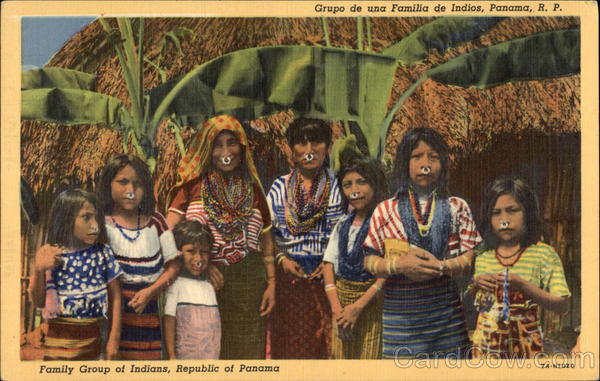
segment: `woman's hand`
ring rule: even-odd
[[[439,261],[430,253],[424,250],[412,246],[408,254],[396,257],[395,262],[395,272],[403,274],[412,280],[417,281],[423,281],[439,277],[440,271]]]
[[[120,358],[119,353],[119,342],[118,340],[114,340],[109,338],[106,345],[106,359],[109,360],[117,360]]]
[[[473,285],[476,290],[480,290],[490,292],[494,292],[496,287],[496,274],[483,274],[476,277],[473,282]]]
[[[209,263],[207,267],[208,278],[213,287],[216,291],[220,290],[224,285],[224,278],[221,272],[216,265]]]
[[[340,318],[336,320],[339,325],[346,329],[351,329],[353,328],[363,309],[363,307],[359,305],[356,302],[351,304],[344,307],[342,312]]]
[[[283,271],[286,273],[299,278],[306,278],[306,275],[299,264],[295,261],[289,258],[285,257],[282,261],[281,264]]]
[[[320,263],[314,271],[309,275],[308,279],[312,280],[313,279],[321,279],[323,275],[324,265],[323,263]]]
[[[132,298],[127,305],[134,309],[135,312],[139,314],[143,312],[145,308],[148,303],[153,297],[153,293],[150,287],[147,287],[137,292]]]
[[[63,262],[61,255],[64,249],[60,247],[53,246],[48,244],[42,246],[36,251],[35,256],[35,270],[42,272],[54,268],[62,264]]]
[[[268,282],[267,288],[264,291],[260,307],[260,316],[265,316],[271,313],[275,305],[275,282]]]

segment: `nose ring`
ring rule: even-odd
[[[135,199],[135,194],[132,192],[126,192],[125,196],[126,196],[127,199],[131,200]]]
[[[311,152],[307,154],[304,157],[304,159],[308,162],[312,161],[313,159],[314,161],[314,153]]]
[[[427,166],[423,166],[422,168],[421,166],[421,174],[426,175],[428,175],[431,171],[431,167]]]
[[[90,234],[93,234],[98,233],[99,229],[99,227],[97,226],[94,226],[90,227]]]
[[[509,224],[509,222],[505,221],[501,221],[499,225],[501,229],[505,229],[508,228]]]
[[[359,192],[352,192],[350,195],[350,200],[355,200],[359,198],[360,194]]]
[[[230,164],[232,160],[231,157],[227,156],[226,157],[222,157],[221,160],[222,164],[227,166],[228,165]]]

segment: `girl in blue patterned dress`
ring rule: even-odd
[[[90,360],[99,358],[101,351],[101,320],[108,317],[110,322],[106,346],[106,359],[116,359],[118,355],[118,345],[121,327],[121,292],[119,280],[122,271],[113,256],[111,249],[106,244],[106,234],[97,205],[97,200],[94,194],[77,189],[62,192],[54,202],[51,211],[47,244],[38,249],[35,256],[35,269],[30,290],[35,305],[56,311],[48,321],[48,330],[44,341],[45,360]]]
[[[171,260],[177,257],[177,251],[173,236],[161,214],[155,211],[155,204],[151,176],[146,164],[135,156],[122,154],[112,158],[102,170],[97,189],[103,211],[106,215],[105,222],[109,242],[124,272],[122,279],[123,295],[123,324],[120,345],[120,354],[123,359],[138,360],[157,360],[162,358],[162,338],[159,315],[158,295],[177,277],[181,264]]]

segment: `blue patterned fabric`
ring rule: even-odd
[[[374,278],[372,275],[364,269],[364,250],[363,243],[368,233],[369,223],[372,214],[371,210],[366,217],[356,236],[355,240],[350,251],[348,252],[349,232],[357,212],[352,212],[350,216],[341,222],[339,233],[338,250],[339,250],[338,275],[345,279],[353,281],[366,281]]]

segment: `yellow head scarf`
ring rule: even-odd
[[[245,132],[239,121],[233,117],[228,115],[220,115],[203,122],[200,132],[195,137],[187,153],[181,161],[177,170],[177,182],[169,191],[167,197],[167,208],[169,205],[177,189],[183,185],[199,177],[208,171],[212,164],[212,148],[214,140],[218,134],[224,131],[230,131],[238,138],[240,145],[244,146],[245,158],[245,165],[249,173],[252,180],[261,192],[260,198],[265,198],[264,192],[250,151],[247,137]]]

